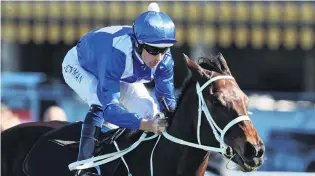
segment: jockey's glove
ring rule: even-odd
[[[152,119],[143,119],[141,122],[139,129],[142,130],[155,133],[156,134],[161,134],[167,128],[168,124],[167,118],[165,116],[162,112],[160,112]]]

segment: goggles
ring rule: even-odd
[[[149,54],[153,55],[157,55],[161,53],[162,54],[164,54],[169,48],[170,47],[161,48],[155,47],[145,44],[142,45],[142,46]]]

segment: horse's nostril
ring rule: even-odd
[[[261,148],[258,152],[257,157],[262,157],[264,153],[264,149]]]
[[[255,146],[251,143],[247,141],[245,144],[244,155],[246,158],[253,158],[257,156],[258,154],[258,152]]]

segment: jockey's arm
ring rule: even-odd
[[[120,78],[124,70],[125,62],[123,57],[119,57],[114,59],[102,59],[103,63],[102,64],[103,68],[99,76],[101,78],[97,89],[97,93],[98,97],[104,108],[103,117],[105,121],[113,124],[123,128],[134,129],[139,129],[145,131],[157,132],[155,131],[157,130],[152,128],[154,121],[141,118],[135,113],[131,113],[121,105],[119,101],[120,95]]]
[[[155,95],[158,100],[160,96],[161,97],[164,97],[166,102],[166,103],[170,109],[175,109],[176,105],[175,91],[174,88],[174,70],[173,72],[174,63],[173,59],[169,52],[168,51],[165,62],[163,62],[163,65],[159,66],[156,71],[155,82]],[[164,107],[162,103],[159,100],[159,105],[160,111],[163,111]]]
[[[102,58],[101,63],[98,63],[104,68],[100,69],[99,76],[99,83],[97,89],[97,95],[99,99],[103,106],[104,110],[103,117],[105,121],[111,123],[120,127],[131,129],[138,129],[142,120],[136,113],[131,113],[126,110],[119,102],[120,94],[120,78],[123,73],[125,65],[125,58],[116,53],[112,53],[105,57],[107,58]],[[114,57],[110,59],[109,57]]]
[[[105,121],[113,124],[123,128],[134,129],[139,129],[144,131],[148,131],[156,133],[158,132],[155,126],[156,126],[157,121],[140,118],[136,113],[131,113],[126,110],[119,102],[120,91],[120,87],[119,81],[109,80],[107,80],[110,86],[104,89],[104,86],[103,89],[108,91],[97,93],[99,94],[103,94],[101,101],[105,108],[104,109],[104,114],[103,116]],[[102,91],[99,88],[98,91]]]

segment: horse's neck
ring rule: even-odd
[[[163,165],[175,175],[194,175],[197,170],[202,162],[206,152],[201,150],[186,146],[181,145],[164,139],[163,145],[160,149],[164,152],[159,153],[159,157],[164,158],[168,158],[168,160],[163,162],[167,162],[170,164]],[[168,133],[173,136],[186,141],[197,143],[196,132],[194,125],[194,118],[197,118],[198,112],[198,98],[196,93],[196,89],[193,87],[186,90],[185,94],[181,101],[178,105],[176,113],[172,120],[172,123],[168,130]],[[165,150],[166,147],[169,150]]]
[[[193,142],[192,140],[197,140],[193,137],[196,135],[192,135],[192,133],[196,134],[194,129],[194,118],[197,116],[198,112],[198,99],[195,88],[188,88],[190,89],[186,90],[185,94],[181,101],[178,105],[176,113],[172,120],[172,123],[168,131],[169,134],[181,139]]]

